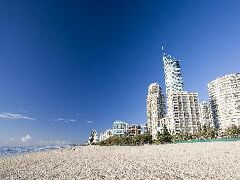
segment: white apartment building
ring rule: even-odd
[[[189,93],[184,90],[184,86],[183,79],[181,73],[180,62],[179,60],[168,55],[165,52],[163,55],[164,70],[166,90],[167,102],[167,114],[166,118],[161,121],[166,124],[168,129],[172,134],[184,132],[182,133],[195,133],[198,129],[199,122],[200,118],[199,106],[198,93]]]
[[[98,138],[98,134],[96,130],[91,130],[88,142],[88,144],[92,144],[97,143],[99,139]]]
[[[159,124],[157,128],[157,131],[161,133],[162,135],[163,132],[163,128],[165,124],[167,128],[170,129],[170,121],[171,123],[169,116],[166,116],[164,117],[159,120]]]
[[[233,125],[240,125],[240,73],[235,73],[218,78],[208,84],[208,91],[210,99],[211,106],[213,119],[216,126],[223,130]]]
[[[165,112],[164,97],[161,90],[160,86],[156,83],[151,83],[148,88],[147,101],[147,127],[150,134],[152,135],[153,139],[156,139],[157,132],[160,120],[162,118],[165,116]]]
[[[205,101],[204,101],[199,104],[200,112],[200,122],[201,126],[205,125],[207,126],[214,127],[214,125],[212,117],[210,103]]]
[[[166,106],[167,104],[167,112],[169,109],[170,104],[171,106],[171,94],[178,92],[182,92],[184,89],[183,79],[181,74],[180,61],[164,53],[163,56],[164,70],[165,80],[167,101]]]
[[[113,123],[113,129],[112,131],[113,135],[122,136],[126,136],[127,134],[128,127],[128,123],[121,121],[116,121],[114,122]]]
[[[141,126],[140,124],[141,128],[141,134],[143,134],[147,132],[147,126],[142,124]]]
[[[170,95],[170,103],[168,117],[170,122],[169,123],[168,128],[172,134],[179,133],[195,133],[198,131],[198,127],[200,124],[200,115],[199,104],[198,93],[180,92],[176,93],[174,93]]]
[[[105,130],[104,132],[100,133],[99,137],[99,141],[103,141],[107,139],[112,136],[113,136],[113,133],[111,129],[107,129],[109,130]]]

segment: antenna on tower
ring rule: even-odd
[[[162,44],[161,49],[161,50],[163,57],[165,55],[164,50],[164,46]]]
[[[164,48],[162,44],[161,50],[164,51]]]

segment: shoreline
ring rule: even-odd
[[[240,141],[234,142],[215,142],[167,144],[163,145],[128,146],[77,146],[69,148],[46,151],[22,155],[0,158],[0,179],[4,180],[7,179],[215,179],[240,179],[240,174],[239,170],[240,164]]]
[[[119,147],[117,146],[124,147],[133,147],[150,146],[157,146],[168,145],[173,144],[171,145],[178,144],[187,144],[204,143],[216,143],[220,142],[224,143],[231,142],[240,142],[240,138],[216,138],[218,139],[214,139],[196,140],[197,139],[189,140],[179,141],[171,143],[157,144],[152,144],[134,145],[111,145],[107,146],[95,145],[78,145],[62,147],[61,148],[49,149],[37,151],[22,152],[10,154],[2,155],[0,155],[0,159],[6,157],[12,157],[24,155],[36,153],[46,152],[58,150],[69,149],[83,147],[93,146],[108,147]]]

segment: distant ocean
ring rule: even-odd
[[[6,156],[19,154],[35,152],[45,151],[49,150],[58,149],[69,147],[71,146],[69,145],[60,146],[50,145],[46,145],[48,146],[44,146],[32,147],[31,146],[25,147],[0,147],[0,156]]]

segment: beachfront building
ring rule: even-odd
[[[140,134],[141,134],[141,126],[136,124],[131,124],[133,125],[128,126],[128,128],[127,132],[128,136],[132,137],[137,135]]]
[[[212,117],[210,103],[205,101],[204,101],[199,104],[200,112],[200,122],[201,126],[204,126],[205,125],[209,127],[214,127],[213,119]]]
[[[233,125],[240,125],[240,73],[234,73],[236,74],[232,74],[221,77],[214,80],[208,84],[208,91],[210,99],[212,114],[213,119],[216,127],[218,127],[223,130]]]
[[[126,136],[127,134],[128,127],[128,123],[121,121],[116,121],[114,122],[113,123],[113,127],[112,131],[113,135],[122,136]]]
[[[153,139],[155,139],[157,134],[157,131],[159,124],[160,119],[164,117],[165,116],[165,112],[164,97],[162,93],[161,87],[157,83],[153,83],[148,87],[147,102],[147,127],[150,134],[152,135]]]
[[[166,94],[167,104],[166,102],[167,107],[167,111],[169,111],[170,105],[172,104],[172,100],[171,96],[173,93],[182,92],[184,89],[183,79],[181,73],[180,62],[179,60],[164,53],[163,56],[164,72],[165,78]]]
[[[98,134],[96,130],[91,130],[88,142],[88,144],[93,144],[97,143],[99,139],[98,138]]]
[[[197,132],[200,119],[198,99],[198,93],[191,93],[184,91],[184,85],[180,66],[180,62],[179,60],[164,53],[163,56],[164,72],[165,78],[167,105],[167,116],[159,122],[161,123],[165,123],[168,129],[172,134],[179,133],[193,133]]]
[[[107,139],[112,136],[113,136],[113,133],[111,129],[107,129],[109,130],[105,130],[104,132],[100,133],[99,137],[99,141],[103,141]]]
[[[170,130],[170,121],[171,123],[169,116],[166,116],[162,118],[159,120],[158,128],[157,126],[157,131],[161,133],[162,134],[163,133],[164,125],[166,125],[167,129]]]
[[[145,125],[140,125],[141,129],[141,134],[147,133],[148,131],[147,130],[147,126]]]
[[[198,131],[198,127],[200,124],[200,113],[199,106],[198,93],[180,92],[176,93],[172,93],[170,97],[171,97],[170,101],[171,103],[169,107],[169,111],[168,116],[169,121],[168,128],[172,134],[181,133],[190,133],[192,134],[197,132]]]

